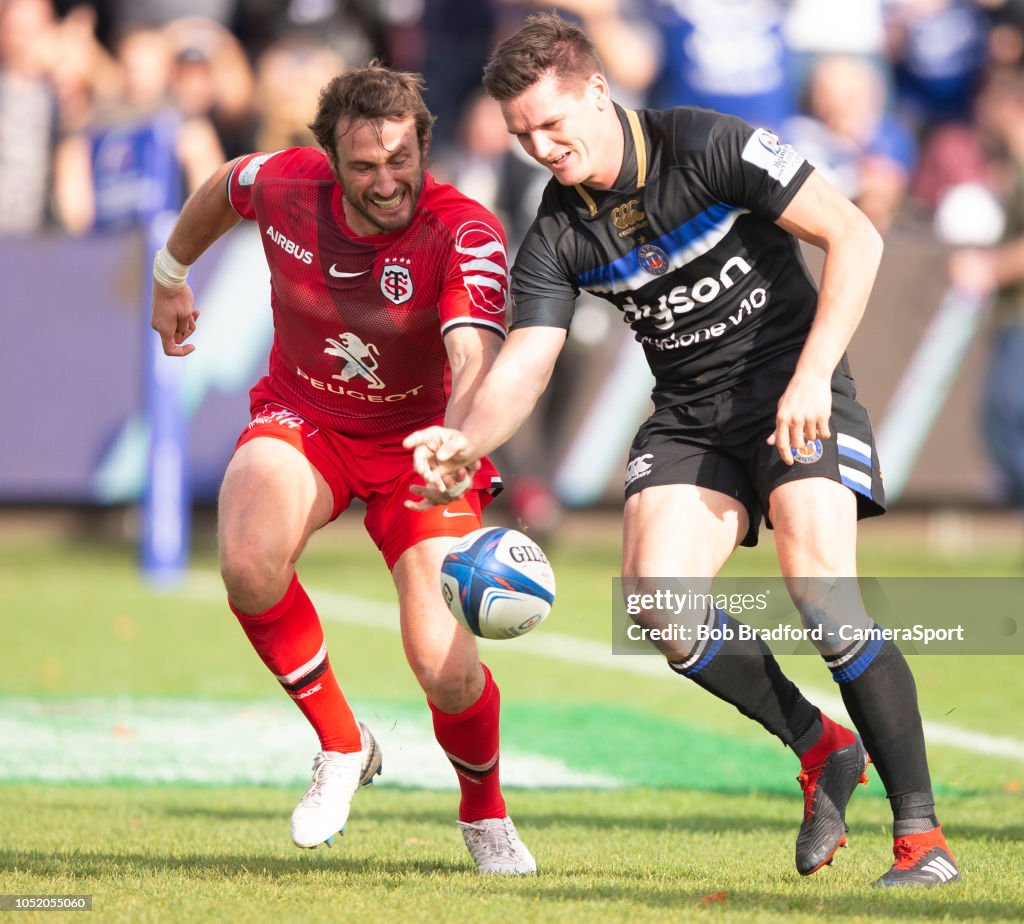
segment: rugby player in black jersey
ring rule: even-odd
[[[644,350],[655,377],[654,412],[635,436],[625,474],[623,589],[654,590],[667,575],[714,577],[738,545],[755,545],[761,517],[774,529],[781,570],[806,628],[823,628],[817,646],[838,685],[857,733],[828,719],[782,672],[764,640],[738,632],[735,618],[714,608],[690,614],[689,637],[706,641],[658,643],[671,668],[754,719],[796,753],[806,806],[796,845],[796,868],[805,876],[820,869],[846,841],[845,808],[871,757],[885,786],[894,814],[894,862],[876,886],[940,885],[960,878],[936,817],[913,676],[901,652],[875,628],[855,586],[857,519],[884,512],[884,494],[868,416],[857,400],[845,353],[867,303],[881,254],[881,240],[868,219],[788,145],[734,117],[694,108],[629,112],[612,101],[599,58],[585,33],[553,13],[537,14],[493,51],[483,81],[524,150],[554,174],[512,270],[514,321],[498,359],[477,391],[461,430],[433,428],[409,436],[420,475],[435,480],[491,452],[517,431],[548,382],[582,288],[618,306]],[[797,237],[825,251],[820,289],[814,287],[799,254]],[[854,641],[838,639],[840,624],[859,628]],[[657,625],[657,613],[643,613],[636,620]]]

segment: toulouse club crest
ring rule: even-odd
[[[380,279],[380,290],[387,299],[396,305],[401,305],[408,301],[413,295],[413,284],[408,259],[399,258],[394,262],[385,262]]]
[[[669,258],[665,251],[653,244],[644,244],[637,252],[637,258],[640,265],[645,271],[655,276],[663,275],[669,269]]]

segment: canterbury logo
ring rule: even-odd
[[[635,481],[650,474],[652,467],[651,461],[654,457],[652,453],[646,453],[629,462],[626,469],[625,486],[628,487]]]
[[[637,209],[638,200],[632,199],[626,203],[613,209],[611,215],[612,224],[622,231],[640,224],[646,220],[645,214]]]

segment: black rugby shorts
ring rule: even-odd
[[[771,529],[767,514],[769,494],[779,485],[804,478],[824,477],[847,486],[856,494],[858,520],[885,512],[884,490],[871,425],[866,411],[857,401],[854,380],[838,369],[832,380],[832,409],[829,440],[816,440],[811,449],[799,452],[793,465],[788,467],[766,440],[774,430],[778,402],[792,375],[792,362],[757,370],[752,379],[724,392],[684,404],[671,402],[657,409],[638,430],[630,450],[625,482],[626,499],[650,486],[690,484],[718,491],[740,501],[748,511],[750,527],[741,545],[756,546],[761,517]]]

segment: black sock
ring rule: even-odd
[[[910,793],[904,796],[889,797],[894,819],[893,830],[894,837],[900,837],[932,830],[940,824],[935,813],[933,795],[929,792]]]
[[[893,811],[895,836],[929,830],[938,825],[931,788],[924,737],[913,676],[903,655],[891,640],[869,639],[825,660],[838,684],[846,708],[860,734],[884,785]]]
[[[798,688],[784,675],[766,644],[760,639],[740,639],[738,628],[741,624],[722,611],[715,611],[709,623],[724,635],[732,637],[701,643],[683,662],[668,662],[671,668],[721,699],[732,704],[744,715],[756,721],[788,746],[814,736],[813,725],[820,722],[819,710],[802,696]]]
[[[823,723],[820,714],[816,716],[814,721],[805,732],[793,741],[791,747],[798,757],[801,757],[815,745],[819,740],[823,731]]]

